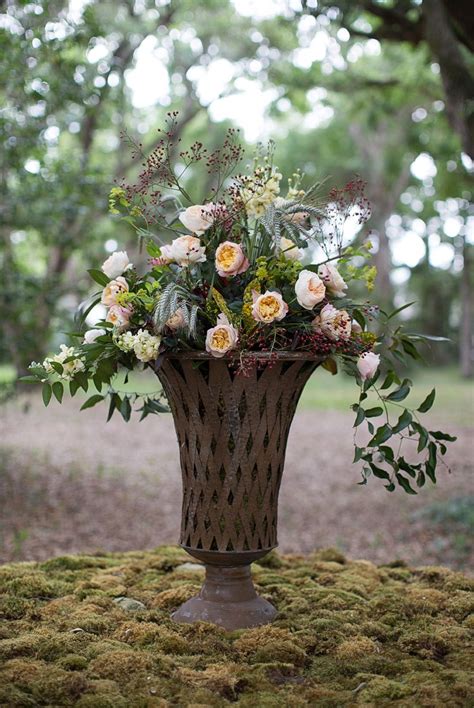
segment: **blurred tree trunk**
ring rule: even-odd
[[[394,138],[402,143],[406,116],[410,109],[404,107],[400,112],[397,122],[398,127],[395,136],[393,124],[386,121],[381,121],[375,130],[366,134],[361,125],[354,123],[350,126],[350,132],[362,154],[367,168],[367,189],[368,197],[372,205],[372,214],[369,224],[372,230],[377,237],[378,247],[373,260],[374,264],[377,269],[376,290],[377,299],[381,307],[389,310],[393,308],[393,289],[390,277],[392,266],[392,257],[389,239],[386,230],[386,223],[394,211],[402,193],[408,184],[410,176],[409,166],[410,160],[400,159],[398,173],[393,174],[387,167],[387,155],[393,142]]]
[[[474,374],[473,319],[472,269],[471,256],[472,247],[467,241],[465,235],[463,238],[463,270],[461,276],[460,291],[461,311],[460,334],[460,361],[461,375],[466,378],[471,378]]]

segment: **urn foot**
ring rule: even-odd
[[[206,621],[222,627],[227,630],[233,630],[254,627],[271,622],[274,618],[277,611],[270,602],[257,595],[252,579],[249,565],[244,565],[229,567],[206,565],[206,578],[199,595],[187,601],[172,615],[172,619],[177,622],[190,623],[198,621]]]

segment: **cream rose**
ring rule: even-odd
[[[267,291],[263,294],[259,295],[255,292],[253,292],[253,297],[252,316],[256,321],[268,324],[273,322],[282,320],[286,315],[288,311],[288,305],[283,299],[280,293],[273,291]]]
[[[373,378],[378,369],[380,362],[380,355],[376,354],[373,352],[366,352],[360,356],[357,362],[357,367],[363,381],[367,379]]]
[[[129,287],[127,282],[125,278],[120,276],[115,279],[110,281],[105,287],[102,293],[101,300],[102,304],[108,307],[117,304],[117,297],[121,294],[129,291]]]
[[[335,266],[329,263],[321,265],[318,271],[319,276],[324,283],[329,293],[336,297],[344,297],[347,289],[347,285]]]
[[[205,205],[194,205],[187,208],[180,214],[179,218],[183,225],[192,232],[198,235],[202,235],[214,222],[216,207],[212,202]]]
[[[319,330],[330,339],[334,341],[349,339],[351,332],[351,318],[345,310],[338,310],[332,304],[327,304],[322,309],[319,315],[314,319],[312,323],[315,329]]]
[[[186,235],[173,240],[169,251],[167,251],[173,261],[184,267],[197,263],[206,261],[205,248],[201,244],[200,239],[194,236]]]
[[[113,279],[120,275],[127,270],[132,267],[127,254],[126,251],[116,251],[103,263],[102,270],[109,278]]]
[[[280,242],[281,253],[284,257],[289,260],[301,260],[303,256],[303,250],[297,247],[295,243],[290,239],[285,237],[281,237]]]
[[[83,343],[88,344],[92,344],[97,338],[106,334],[106,330],[104,329],[91,329],[89,330],[84,333]]]
[[[106,321],[111,323],[118,331],[122,330],[127,329],[132,312],[132,308],[128,308],[118,305],[112,305],[109,310],[106,317]]]
[[[308,212],[303,211],[299,212],[291,213],[284,215],[284,219],[292,223],[301,228],[308,228],[310,225],[310,216]]]
[[[217,325],[207,331],[206,340],[206,351],[218,358],[222,357],[229,351],[235,348],[238,342],[238,331],[229,321],[226,315],[221,313],[217,319]]]
[[[218,274],[223,277],[230,277],[238,275],[246,271],[249,266],[249,262],[243,251],[242,247],[238,244],[226,240],[217,247],[215,255],[215,264]]]
[[[307,270],[302,270],[299,274],[295,287],[295,291],[298,302],[302,307],[309,310],[312,309],[324,299],[326,291],[325,285],[324,284],[317,274]]]
[[[172,330],[172,331],[176,331],[185,327],[185,322],[182,309],[180,308],[166,321],[165,326]]]

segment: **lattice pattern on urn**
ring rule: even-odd
[[[282,475],[288,433],[300,394],[307,380],[318,364],[304,357],[288,361],[278,360],[272,365],[250,372],[250,378],[236,375],[225,361],[197,361],[178,355],[168,355],[158,372],[172,408],[179,442],[183,483],[183,497],[181,543],[185,547],[210,551],[242,552],[274,548],[277,544],[277,518],[278,494]]]

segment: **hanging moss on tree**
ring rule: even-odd
[[[280,609],[275,624],[230,633],[209,624],[177,625],[170,620],[170,612],[198,591],[203,571],[179,549],[165,546],[152,552],[60,557],[43,563],[19,563],[0,567],[0,706],[72,705],[95,708],[145,706],[290,706],[394,705],[405,706],[466,706],[473,691],[468,642],[474,604],[471,579],[438,566],[412,570],[399,563],[378,567],[366,561],[347,561],[338,551],[321,551],[306,557],[271,555],[253,569],[258,590]]]

